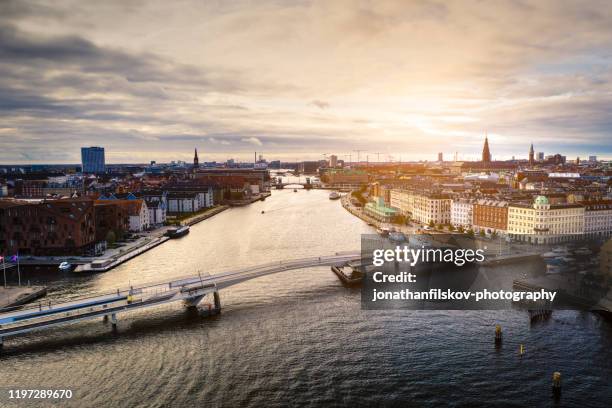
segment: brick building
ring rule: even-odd
[[[24,255],[53,255],[86,253],[96,242],[93,201],[85,199],[61,199],[63,200],[44,201],[35,203],[16,200],[0,200],[0,253],[6,255],[18,253]]]

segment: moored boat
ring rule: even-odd
[[[166,236],[170,238],[178,238],[183,236],[189,233],[190,227],[188,226],[181,226],[183,227],[175,228],[171,228],[166,232]]]
[[[341,198],[341,196],[338,192],[334,191],[329,194],[329,199],[332,200],[336,200]]]

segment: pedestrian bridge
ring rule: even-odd
[[[123,289],[119,289],[115,292],[94,296],[75,299],[67,302],[58,303],[42,302],[31,304],[17,310],[0,312],[0,348],[5,337],[88,319],[102,318],[106,320],[110,319],[114,329],[116,326],[118,313],[180,301],[189,307],[196,307],[207,295],[212,295],[214,300],[214,309],[209,305],[209,312],[219,312],[220,306],[219,290],[253,279],[271,274],[311,267],[341,265],[354,261],[361,261],[360,251],[339,252],[332,255],[273,262],[261,265],[213,274],[189,276],[170,281]]]

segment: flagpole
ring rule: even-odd
[[[4,282],[4,286],[5,290],[7,288],[6,277],[6,270],[5,259],[6,258],[2,257],[3,263],[3,268]]]
[[[19,261],[19,257],[18,252],[16,256],[17,264],[18,278],[18,282],[19,288],[21,285],[20,268]]]

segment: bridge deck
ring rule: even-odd
[[[37,303],[18,310],[0,313],[0,338],[52,326],[119,313],[133,309],[153,306],[175,301],[199,299],[208,294],[245,281],[270,274],[316,266],[340,265],[352,261],[360,259],[360,252],[352,251],[328,256],[281,261],[209,275],[188,276],[170,281],[123,289],[118,289],[114,292],[93,296],[79,298],[59,303]]]

